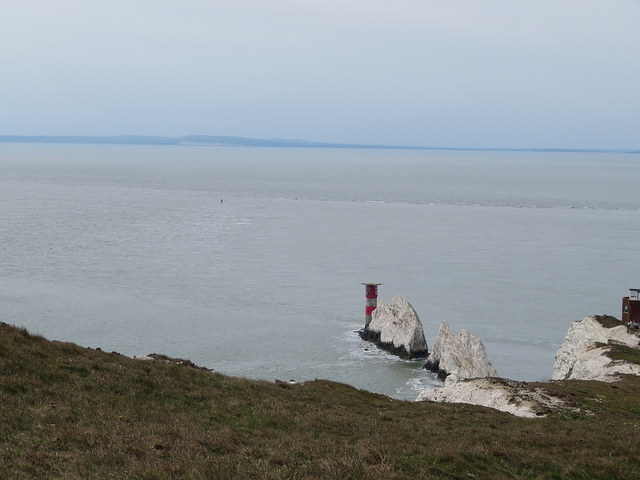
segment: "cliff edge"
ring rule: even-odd
[[[559,399],[548,394],[541,388],[532,386],[525,382],[521,382],[500,378],[476,378],[462,380],[452,383],[448,383],[442,388],[425,390],[419,394],[417,401],[431,401],[453,403],[464,403],[482,406],[506,412],[519,417],[534,418],[544,417],[552,411],[563,407],[563,402]]]
[[[562,344],[556,354],[552,379],[557,380],[571,379],[582,380],[616,381],[620,374],[640,375],[640,365],[631,361],[634,354],[640,355],[640,339],[637,332],[628,328],[623,323],[612,317],[591,315],[580,321],[573,322],[569,328]]]

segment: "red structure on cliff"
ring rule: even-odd
[[[631,323],[640,324],[640,289],[630,289],[630,295],[622,298],[622,321],[626,323]]]

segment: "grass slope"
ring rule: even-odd
[[[540,384],[551,393],[563,397],[571,408],[543,419],[523,419],[481,407],[399,401],[336,383],[319,380],[298,385],[255,381],[229,377],[198,368],[189,362],[160,357],[152,363],[45,339],[5,324],[0,324],[0,478],[124,478],[157,479],[274,478],[391,479],[412,478],[484,479],[501,478],[568,479],[639,478],[640,470],[636,443],[640,421],[640,378],[627,378],[616,384],[569,381]]]
[[[595,317],[598,322],[605,328],[613,328],[619,326],[626,325],[622,321],[610,315],[596,315]]]

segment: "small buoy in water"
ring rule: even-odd
[[[221,198],[220,202],[222,205],[223,201],[223,198]]]

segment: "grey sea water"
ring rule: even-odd
[[[551,376],[554,356],[570,323],[590,314],[620,314],[620,300],[629,288],[640,288],[640,155],[603,153],[479,152],[381,150],[2,144],[0,156],[0,319],[48,337],[135,356],[156,352],[188,359],[226,374],[273,380],[326,378],[400,398],[413,399],[421,389],[439,382],[422,368],[423,361],[404,361],[378,350],[355,333],[364,323],[364,289],[360,282],[382,282],[379,296],[389,303],[394,295],[404,295],[418,312],[431,346],[441,321],[446,319],[454,330],[467,329],[483,340],[493,363],[501,376],[524,380],[543,380]]]

